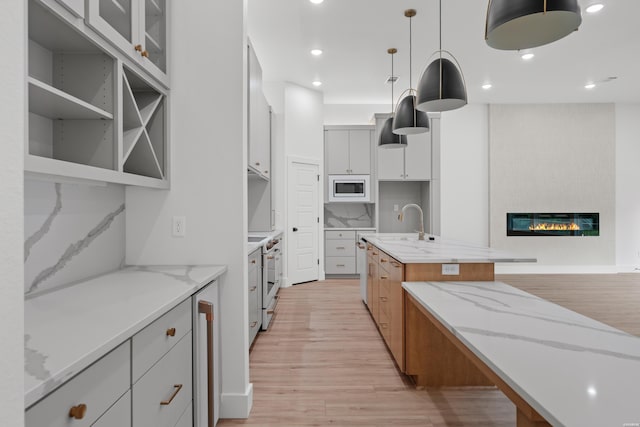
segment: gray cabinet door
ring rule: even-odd
[[[408,144],[405,150],[405,179],[410,180],[431,180],[431,133],[426,134],[410,135],[408,137]]]
[[[369,130],[349,130],[349,168],[351,174],[369,175],[371,172],[371,136],[372,132]]]
[[[327,174],[332,175],[342,175],[350,173],[349,156],[349,130],[325,130],[325,158]]]
[[[387,149],[378,147],[378,167],[377,171],[379,180],[404,180],[404,152],[407,148],[401,148]]]

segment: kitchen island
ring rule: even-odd
[[[420,354],[406,346],[406,325],[411,319],[406,320],[402,282],[431,281],[494,281],[494,263],[499,262],[536,262],[535,258],[528,257],[431,235],[426,235],[424,240],[419,240],[416,233],[406,234],[378,233],[364,235],[363,239],[367,242],[367,306],[400,370],[413,378],[417,385],[491,385],[490,381],[483,375],[462,355],[452,346],[447,346],[446,339],[436,334],[429,339],[443,339],[443,347],[449,351],[444,355],[455,363],[457,369],[440,372],[433,372]]]

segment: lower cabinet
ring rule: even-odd
[[[263,282],[262,253],[260,248],[250,254],[248,260],[248,302],[249,324],[249,347],[253,343],[262,324],[262,288]]]
[[[356,255],[356,248],[358,232],[363,230],[356,229],[351,230],[325,230],[325,273],[328,275],[353,275],[363,273],[358,270]]]
[[[192,427],[194,418],[193,389],[194,340],[192,336],[192,298],[188,298],[140,331],[57,389],[25,411],[25,427]],[[219,394],[214,394],[216,417]],[[219,381],[219,368],[215,368],[214,376]],[[219,365],[219,358],[214,356],[214,365]],[[217,289],[211,283],[206,289]],[[217,339],[213,346],[219,351]],[[201,398],[202,403],[206,406],[206,398]],[[219,335],[217,328],[215,334]]]
[[[368,270],[367,281],[367,305],[377,326],[385,342],[399,367],[403,372],[405,367],[404,347],[403,293],[401,284],[404,278],[404,265],[369,243],[367,249],[368,259],[367,266]]]

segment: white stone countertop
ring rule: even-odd
[[[337,227],[325,226],[324,229],[325,231],[329,231],[333,230],[338,231],[347,231],[351,230],[358,231],[358,230],[365,231],[374,231],[377,229],[374,227]]]
[[[25,370],[24,374],[25,408],[30,406],[158,318],[172,308],[226,272],[226,266],[132,266],[91,279],[26,298],[24,310],[25,330]]]
[[[500,282],[404,282],[402,287],[419,302],[553,426],[613,426],[636,426],[640,421],[640,338],[636,337]]]
[[[517,254],[449,239],[444,239],[439,236],[425,235],[425,241],[418,240],[417,233],[375,233],[361,236],[366,240],[402,263],[408,264],[415,263],[485,263],[508,262],[537,262],[536,258],[522,256]]]
[[[262,240],[255,242],[248,242],[248,254],[252,253],[256,250],[262,247],[268,240],[276,238],[282,236],[283,232],[282,230],[275,230],[268,232],[249,232],[248,235],[250,237],[262,237]]]

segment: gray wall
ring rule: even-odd
[[[398,221],[398,215],[403,206],[407,204],[414,203],[420,205],[425,215],[424,222],[425,232],[430,232],[429,228],[430,220],[428,216],[429,209],[429,182],[393,181],[381,181],[379,185],[378,201],[379,205],[378,211],[379,217],[378,228],[378,232],[401,233],[413,233],[419,229],[419,212],[415,209],[408,209],[405,213],[405,217],[403,222]],[[398,207],[398,211],[393,211],[396,204]]]
[[[537,257],[539,263],[554,265],[615,265],[615,110],[613,104],[547,104],[543,105],[491,105],[489,111],[489,146],[490,243],[492,247],[511,250]],[[600,212],[600,237],[506,237],[506,212]]]

